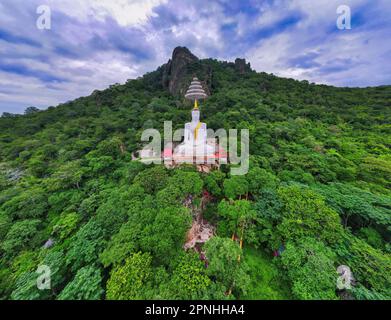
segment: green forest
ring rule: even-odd
[[[132,160],[132,153],[142,148],[141,133],[149,127],[163,131],[163,122],[171,120],[177,130],[190,120],[191,105],[182,96],[171,94],[164,84],[164,67],[141,77],[43,111],[30,106],[23,115],[4,113],[0,119],[0,299],[25,300],[93,300],[186,299],[343,300],[391,300],[391,86],[360,88],[341,88],[282,78],[270,74],[238,69],[234,63],[204,59],[189,64],[181,80],[187,86],[193,74],[206,81],[211,96],[201,104],[201,120],[213,129],[250,129],[250,169],[245,176],[231,176],[229,164],[207,174],[199,172],[190,164],[169,171],[162,165],[148,165]],[[200,207],[204,193],[211,195],[202,215],[216,228],[216,235],[204,244],[207,263],[193,250],[183,250],[186,235],[192,224],[194,210]],[[339,289],[337,268],[342,265],[348,266],[354,278],[351,288]],[[51,269],[50,289],[37,289],[37,269],[44,264]],[[243,249],[233,236],[243,236]]]

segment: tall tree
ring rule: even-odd
[[[323,243],[311,238],[303,238],[296,242],[287,242],[286,249],[282,254],[281,262],[292,284],[292,291],[298,299],[309,300],[325,300],[336,299],[336,293],[337,275],[335,263],[336,257],[330,248],[326,247]]]
[[[242,251],[237,243],[228,238],[212,237],[205,245],[206,255],[208,262],[207,274],[212,277],[215,277],[218,282],[222,284],[224,291],[228,293],[232,289],[234,294],[238,296],[241,294],[246,292],[250,280],[247,274],[247,266],[244,261],[238,262],[238,258],[242,253]]]
[[[139,252],[132,255],[126,259],[125,264],[119,265],[114,269],[112,271],[109,279],[107,283],[107,289],[106,298],[109,300],[140,300],[145,298],[146,289],[150,284],[152,273],[151,265],[152,257],[147,253],[143,253]]]

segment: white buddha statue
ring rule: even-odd
[[[192,111],[192,121],[185,124],[184,135],[184,141],[175,149],[174,156],[187,159],[187,162],[193,162],[193,157],[199,158],[199,162],[204,162],[203,157],[214,155],[215,150],[213,146],[207,144],[207,124],[200,122],[200,112],[198,108],[198,98],[205,98],[206,95],[200,83],[197,78],[194,78],[186,95],[187,98],[194,99],[194,108]]]
[[[196,146],[206,144],[207,132],[207,127],[205,123],[200,122],[200,111],[197,109],[193,109],[192,114],[192,120],[190,123],[186,123],[185,125],[184,136],[184,143],[187,144]]]

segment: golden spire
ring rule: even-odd
[[[194,101],[194,110],[198,110],[198,101],[196,98]]]

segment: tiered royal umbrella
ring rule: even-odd
[[[193,101],[194,99],[194,109],[198,109],[198,100],[207,98],[207,95],[204,90],[200,81],[195,77],[191,83],[185,95],[185,98]]]

